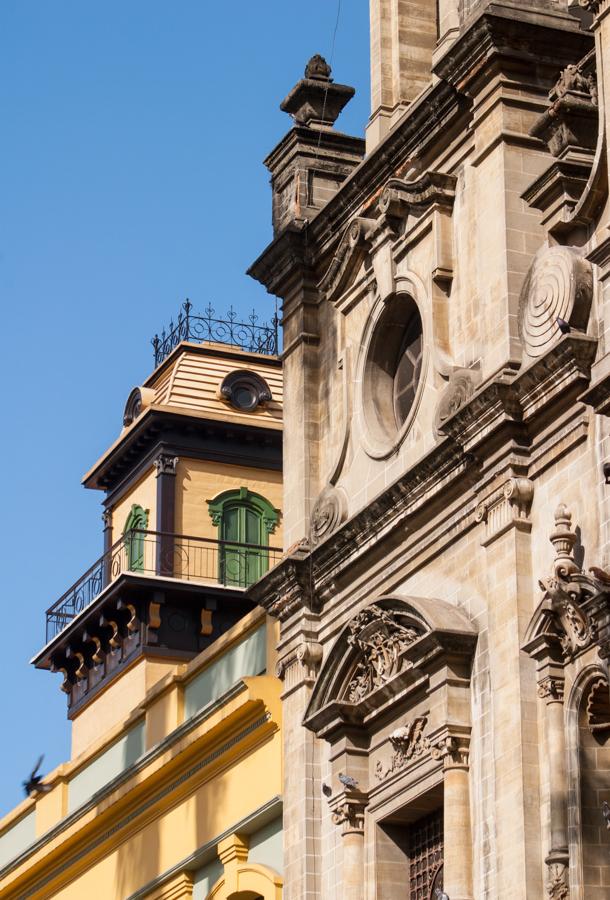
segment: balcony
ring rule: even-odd
[[[247,544],[232,543],[197,537],[145,530],[134,529],[126,533],[46,611],[46,644],[55,639],[70,623],[73,619],[93,604],[106,588],[123,574],[138,577],[158,577],[162,579],[177,579],[201,585],[210,585],[236,589],[246,589],[280,560],[282,553],[280,548]]]

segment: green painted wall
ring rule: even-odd
[[[35,810],[25,816],[0,837],[0,869],[17,856],[36,840],[36,833]]]
[[[193,891],[192,900],[204,900],[207,896],[216,882],[221,876],[223,872],[223,867],[219,859],[215,858],[197,871],[194,876]]]
[[[266,669],[266,629],[263,625],[212,663],[186,685],[184,693],[185,717],[188,718],[219,698],[244,676],[254,676],[264,673]]]
[[[279,875],[283,875],[283,842],[282,817],[280,816],[250,836],[248,861],[269,867]]]
[[[135,726],[70,780],[68,787],[68,812],[71,812],[91,798],[94,794],[136,761],[144,753],[144,722]]]

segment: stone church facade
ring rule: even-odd
[[[295,124],[266,160],[272,178],[274,238],[249,272],[283,301],[285,405],[285,559],[249,591],[280,624],[278,673],[283,682],[285,900],[394,900],[398,898],[603,900],[610,893],[610,706],[607,677],[610,640],[610,401],[610,253],[607,134],[610,105],[610,0],[371,0],[372,111],[365,142],[340,132],[333,123],[354,91],[334,81],[324,60],[316,56],[282,105]]]

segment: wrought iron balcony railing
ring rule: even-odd
[[[121,574],[128,573],[144,576],[153,575],[227,587],[247,588],[280,560],[282,549],[265,546],[235,543],[169,533],[133,529],[125,534],[57,601],[46,612],[46,639],[47,643],[62,631],[74,618],[91,604],[105,588]]]
[[[179,312],[177,322],[171,321],[167,334],[164,328],[160,336],[156,335],[151,341],[154,351],[155,367],[161,363],[181,341],[191,341],[198,342],[211,341],[236,346],[243,350],[270,355],[277,355],[279,350],[278,339],[278,328],[279,320],[276,313],[270,323],[258,324],[258,317],[254,309],[246,322],[238,321],[236,312],[230,308],[225,319],[217,319],[215,310],[208,304],[203,315],[192,314],[192,305],[187,298]]]

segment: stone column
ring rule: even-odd
[[[433,749],[432,755],[437,758],[443,758],[444,764],[444,890],[451,900],[473,900],[472,834],[471,829],[469,774],[469,745],[462,739],[448,737],[441,745]]]
[[[157,484],[157,501],[156,530],[162,534],[157,535],[156,548],[156,574],[172,576],[174,569],[174,542],[173,535],[175,528],[175,493],[176,473],[178,458],[162,452],[155,460]]]
[[[364,823],[367,800],[366,795],[359,791],[350,791],[343,794],[339,799],[332,814],[333,823],[341,826],[343,842],[343,859],[342,882],[343,887],[342,900],[364,900],[364,885],[365,881],[364,866]]]
[[[567,818],[568,809],[566,748],[563,699],[564,695],[564,678],[546,676],[538,684],[538,696],[546,701],[545,727],[548,758],[548,780],[550,799],[550,831],[551,847],[545,862],[549,869],[549,879],[547,885],[547,891],[550,898],[563,897],[562,890],[568,897],[569,887],[568,823]]]

